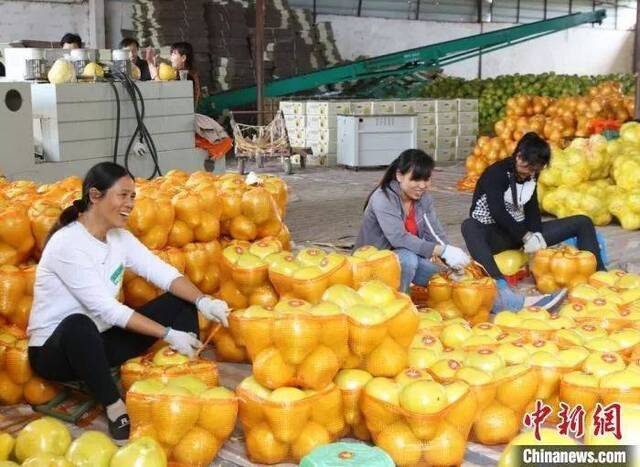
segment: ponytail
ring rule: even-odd
[[[82,198],[77,200],[76,200],[69,206],[62,211],[57,221],[50,230],[44,244],[45,248],[50,239],[57,231],[73,222],[77,221],[81,213],[85,212],[88,208],[89,204],[88,199]]]
[[[412,172],[412,180],[430,180],[435,164],[433,158],[423,151],[419,149],[409,149],[402,152],[389,166],[385,172],[380,182],[368,196],[364,206],[364,210],[368,206],[371,196],[380,187],[388,198],[388,191],[391,181],[396,180],[396,175],[399,171],[402,175]]]
[[[82,197],[76,200],[69,206],[63,210],[56,222],[49,232],[44,245],[43,251],[49,241],[56,232],[62,228],[78,220],[80,215],[90,209],[91,205],[90,194],[90,190],[94,189],[101,193],[105,193],[110,188],[122,177],[127,176],[133,178],[125,168],[112,162],[104,162],[94,165],[87,173],[83,182],[82,193]]]

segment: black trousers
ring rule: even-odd
[[[461,227],[462,233],[468,250],[472,258],[481,264],[493,278],[498,279],[504,278],[494,259],[493,255],[509,249],[518,249],[523,246],[523,242],[513,240],[506,231],[494,224],[483,224],[474,219],[470,218],[464,221]],[[577,215],[569,217],[550,221],[542,223],[542,234],[547,245],[551,246],[577,236],[577,249],[589,251],[597,257],[597,270],[606,270],[602,260],[594,226],[590,218],[583,215]]]
[[[141,355],[155,343],[156,338],[139,334],[119,327],[113,327],[102,333],[88,316],[81,314],[72,314],[64,319],[41,347],[29,347],[29,360],[34,373],[45,379],[59,382],[80,381],[85,382],[97,400],[104,406],[110,405],[120,399],[121,395],[110,373],[110,367],[119,366],[129,359]],[[168,326],[181,331],[198,333],[198,320],[195,306],[169,293],[165,293],[141,307],[138,312],[164,326]]]

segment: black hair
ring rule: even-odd
[[[102,162],[91,167],[85,176],[82,187],[82,197],[76,200],[68,207],[62,211],[56,223],[49,232],[46,240],[45,245],[54,234],[63,227],[77,220],[80,214],[88,210],[91,204],[89,191],[94,188],[103,194],[114,185],[121,178],[127,176],[133,180],[133,176],[121,165],[111,162]]]
[[[521,160],[534,167],[541,167],[545,166],[549,163],[551,155],[551,150],[547,141],[542,138],[535,132],[528,132],[519,140],[513,154],[515,156],[519,156]]]
[[[388,196],[387,191],[392,181],[396,180],[396,176],[397,172],[405,176],[410,171],[412,175],[411,180],[429,180],[435,167],[435,163],[433,158],[425,152],[419,149],[409,149],[402,152],[389,166],[385,172],[381,180],[373,191],[368,195],[365,205],[366,208],[373,193],[377,188],[381,188],[384,193]]]
[[[177,51],[181,55],[186,56],[185,67],[189,70],[194,70],[194,51],[192,45],[188,42],[176,42],[171,45],[170,52]]]
[[[77,44],[80,49],[82,46],[82,40],[80,36],[76,34],[72,33],[66,33],[62,38],[60,41],[60,45],[61,47],[65,45],[66,43],[73,44]]]
[[[139,43],[135,38],[130,37],[126,37],[121,40],[120,45],[119,43],[120,48],[126,48],[130,46],[131,45],[135,45],[138,49],[140,48]]]

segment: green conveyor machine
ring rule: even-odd
[[[291,96],[300,93],[312,91],[321,87],[343,83],[363,82],[368,83],[367,95],[376,97],[376,92],[388,86],[395,86],[394,97],[404,97],[411,89],[410,80],[405,84],[398,84],[399,78],[415,76],[422,86],[427,78],[426,73],[436,71],[445,66],[574,27],[590,23],[601,23],[606,16],[606,10],[596,10],[589,12],[583,12],[516,26],[375,57],[351,62],[299,75],[267,82],[264,86],[265,97]],[[256,102],[256,86],[250,86],[220,93],[204,98],[199,107],[199,112],[209,115],[217,115],[225,110],[248,106]]]

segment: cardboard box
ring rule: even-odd
[[[416,107],[416,101],[412,100],[408,100],[404,101],[395,101],[394,114],[413,114],[417,112]]]
[[[337,128],[337,119],[336,115],[331,116],[323,115],[306,115],[306,125],[307,129],[313,129],[315,130],[320,129]]]
[[[461,112],[478,112],[478,100],[476,99],[458,99],[458,111]]]
[[[425,126],[418,129],[418,140],[425,139],[436,139],[437,137],[437,128],[434,124],[429,126]]]
[[[435,160],[438,161],[451,161],[456,159],[457,151],[456,153],[456,148],[437,148],[435,154]]]
[[[422,99],[415,101],[415,109],[416,113],[435,113],[436,109],[436,101],[432,99]]]
[[[437,140],[437,144],[436,146],[438,150],[443,149],[454,149],[454,151],[457,146],[457,137],[438,137]]]
[[[441,113],[435,113],[436,119],[436,123],[438,126],[445,125],[458,125],[458,113],[453,112]]]
[[[330,142],[321,141],[319,142],[312,142],[307,145],[310,147],[314,155],[320,155],[333,154],[337,153],[337,142],[338,141],[334,140]]]
[[[373,101],[351,101],[350,106],[350,113],[354,115],[371,115],[373,112]]]
[[[323,115],[329,117],[333,116],[334,118],[338,114],[345,114],[350,112],[350,101],[306,101],[306,111],[307,115]]]
[[[456,160],[464,160],[473,153],[474,149],[474,146],[459,146],[456,150]]]
[[[473,135],[458,135],[458,146],[463,147],[469,147],[473,148],[475,145],[477,140],[477,136]]]
[[[437,128],[436,133],[438,138],[443,137],[456,137],[458,134],[458,125],[454,124],[452,125],[439,125],[435,128]]]
[[[458,102],[455,98],[450,100],[437,100],[435,105],[435,109],[437,113],[444,112],[458,112]]]
[[[282,111],[284,115],[306,115],[306,106],[305,102],[301,101],[280,101],[279,107]]]
[[[478,128],[478,123],[474,123],[468,124],[469,123],[462,124],[464,123],[459,123],[458,128],[458,135],[461,136],[465,136],[470,135],[477,136],[478,134],[479,126]]]
[[[424,114],[418,114],[417,119],[417,125],[418,129],[437,125],[436,124],[436,114],[434,113],[428,113]]]
[[[306,125],[306,120],[305,116],[298,115],[292,114],[286,114],[284,117],[285,121],[285,125],[288,131],[299,129],[304,129]]]
[[[422,150],[429,154],[429,155],[433,156],[436,150],[437,142],[437,138],[427,138],[421,139],[419,138],[417,142],[417,148]]]
[[[315,130],[307,128],[306,135],[306,139],[307,143],[322,142],[326,143],[337,142],[337,129],[315,129]]]
[[[393,114],[394,112],[396,101],[388,100],[382,100],[378,101],[374,101],[372,110],[374,115],[378,115],[379,114],[384,115],[389,114]]]
[[[476,112],[459,112],[458,115],[458,122],[461,124],[478,124],[479,120],[479,114]]]

